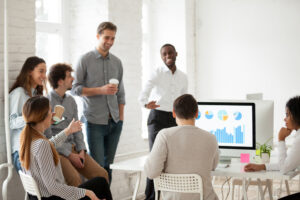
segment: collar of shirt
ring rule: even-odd
[[[105,59],[110,59],[110,53],[107,53],[109,54],[105,57],[102,56],[96,48],[95,47],[94,51],[93,51],[96,57],[96,59],[100,59],[98,58]]]
[[[178,72],[177,67],[176,67],[174,74],[172,72],[165,64],[162,68],[162,71],[169,74],[174,75],[177,74],[177,70]]]
[[[66,93],[64,96],[65,97],[62,97],[54,90],[52,90],[51,93],[52,96],[61,102],[62,102],[64,98],[66,97]]]

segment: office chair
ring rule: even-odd
[[[199,193],[200,197],[200,200],[203,200],[203,184],[201,176],[197,174],[174,174],[162,173],[160,176],[154,179],[155,196],[155,200],[158,200],[158,191],[178,192],[179,193]]]
[[[20,174],[21,181],[25,190],[25,200],[28,200],[28,196],[27,193],[29,193],[31,195],[37,196],[38,200],[41,200],[41,195],[37,184],[33,178],[29,175],[26,174],[20,170],[19,171],[19,176]]]

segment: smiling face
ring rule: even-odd
[[[34,88],[38,85],[43,85],[43,81],[47,80],[46,79],[46,65],[45,63],[41,63],[37,65],[33,70],[33,71],[30,72],[32,88]]]
[[[171,46],[166,46],[161,49],[161,57],[163,61],[169,69],[173,68],[175,66],[176,56],[177,58],[177,53],[173,47]]]
[[[74,77],[73,77],[71,72],[70,71],[66,71],[66,76],[64,80],[60,80],[61,82],[62,87],[67,90],[73,89],[72,88],[72,83],[74,79]]]
[[[105,53],[109,53],[108,52],[113,45],[115,40],[116,31],[111,30],[107,29],[104,29],[101,34],[97,34],[98,43],[97,48],[99,50]]]

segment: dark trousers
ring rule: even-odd
[[[299,200],[300,198],[300,193],[296,193],[291,195],[278,199],[281,200]]]
[[[113,200],[112,199],[112,197],[109,186],[105,178],[101,177],[98,177],[91,179],[77,187],[82,188],[92,190],[99,199]],[[42,200],[64,200],[63,198],[56,196],[52,196],[48,197],[42,197]],[[37,197],[35,196],[29,195],[29,199],[32,200],[37,200]],[[86,196],[80,199],[81,200],[90,200],[90,198]]]
[[[109,119],[108,124],[106,125],[95,124],[88,122],[86,122],[86,127],[87,141],[89,145],[90,154],[93,159],[100,165],[107,170],[109,177],[109,183],[111,183],[112,177],[112,171],[109,165],[113,163],[119,140],[123,125],[123,121],[119,120],[116,124],[113,119]]]
[[[148,128],[148,138],[150,151],[151,151],[156,137],[159,131],[165,128],[167,128],[177,126],[175,118],[173,118],[172,113],[173,112],[168,112],[152,109],[149,115],[147,124]],[[152,179],[147,178],[145,194],[146,196],[146,200],[154,200],[155,198],[154,184]]]

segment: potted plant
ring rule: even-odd
[[[272,137],[268,139],[265,143],[261,144],[260,143],[256,143],[256,155],[260,156],[261,160],[262,158],[263,163],[268,163],[270,159],[270,154],[272,149],[272,145],[270,144],[268,144],[271,140],[273,137]]]

